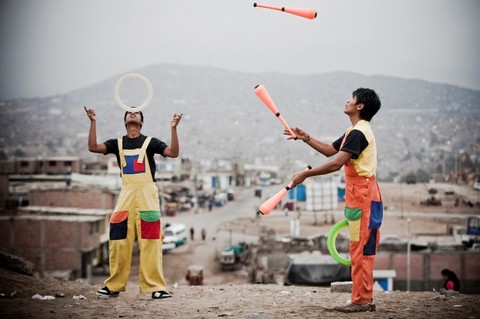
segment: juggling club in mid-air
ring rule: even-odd
[[[265,87],[260,84],[254,87],[254,89],[255,93],[264,104],[271,110],[284,126],[292,137],[296,140],[297,138],[293,131],[292,131],[290,127],[279,112],[277,107],[273,101]]]
[[[271,9],[285,12],[302,17],[310,19],[314,19],[317,17],[317,13],[314,9],[300,8],[290,8],[265,5],[254,3],[254,7],[257,7]]]

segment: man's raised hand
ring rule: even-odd
[[[91,121],[96,121],[96,115],[94,110],[86,107],[87,106],[84,106],[85,112],[86,110],[87,115]]]

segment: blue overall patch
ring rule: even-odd
[[[378,229],[375,229],[370,231],[370,234],[367,242],[363,248],[363,255],[365,256],[376,255],[376,245],[377,239]]]
[[[127,155],[126,154],[125,159],[127,165],[123,168],[123,174],[133,174],[144,173],[145,171],[145,158],[142,163],[138,163],[138,159],[139,155]]]
[[[378,201],[372,201],[371,204],[371,211],[370,216],[369,229],[373,230],[378,229],[380,228],[383,218],[383,203]]]

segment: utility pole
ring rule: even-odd
[[[410,292],[411,286],[410,288],[411,272],[411,220],[409,217],[407,220],[408,233],[407,248],[407,292]]]

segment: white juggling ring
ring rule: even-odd
[[[128,73],[119,78],[116,83],[114,87],[114,97],[116,102],[120,107],[126,111],[131,112],[137,112],[141,111],[147,107],[150,103],[153,97],[153,88],[151,82],[144,75],[137,73]],[[128,79],[138,79],[142,81],[145,85],[147,89],[147,97],[143,104],[137,107],[130,107],[124,104],[120,97],[120,88],[123,82]]]

